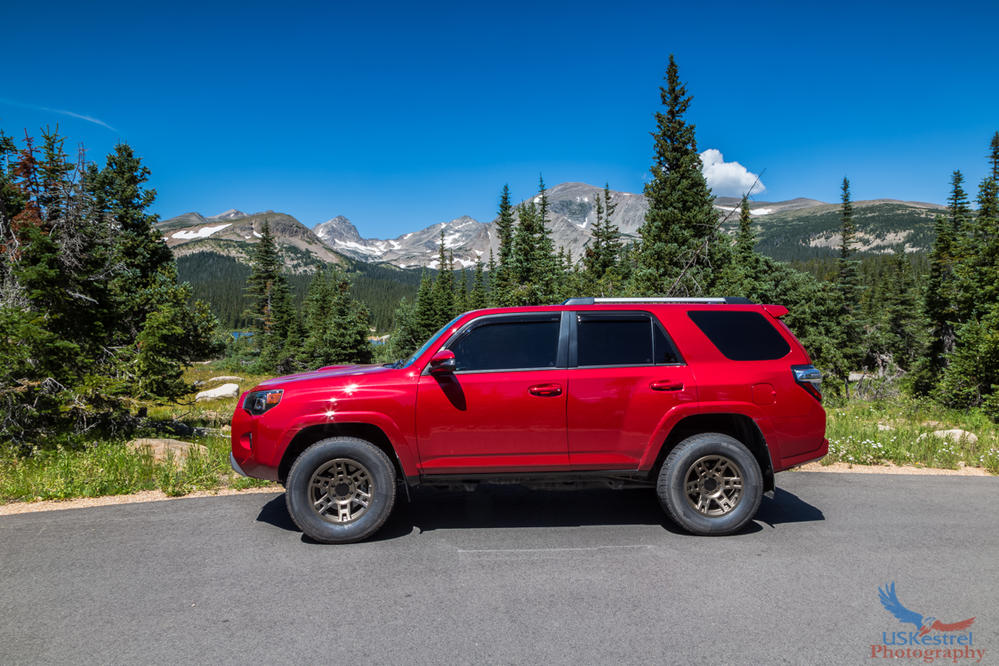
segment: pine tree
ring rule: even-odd
[[[259,232],[261,237],[256,244],[251,259],[251,274],[247,280],[246,293],[250,301],[250,309],[247,314],[252,321],[259,348],[273,324],[274,291],[277,285],[285,281],[281,272],[282,262],[269,228],[269,224],[265,219]]]
[[[109,289],[120,305],[119,320],[122,327],[133,337],[137,334],[157,298],[155,293],[170,284],[176,284],[176,270],[172,255],[160,233],[153,227],[158,218],[148,210],[155,200],[156,192],[143,186],[149,179],[150,172],[128,144],[118,144],[107,158],[105,168],[100,172],[97,182],[107,209],[107,218],[112,220],[116,231],[114,238],[114,261],[119,269],[109,282]]]
[[[267,328],[259,335],[260,354],[256,367],[257,371],[267,373],[288,374],[297,370],[296,361],[300,354],[300,350],[291,335],[299,317],[287,281],[282,274],[270,286]]]
[[[477,258],[474,269],[472,287],[469,293],[466,308],[469,310],[474,310],[486,307],[487,303],[487,296],[486,287],[481,259]]]
[[[748,202],[748,196],[744,195],[741,200],[739,226],[736,238],[736,247],[735,256],[736,262],[744,266],[748,266],[755,251],[756,239],[756,235],[752,225],[750,210]]]
[[[858,263],[854,257],[856,228],[854,222],[849,180],[844,176],[841,188],[841,236],[840,253],[838,261],[838,289],[842,298],[840,316],[843,338],[841,342],[845,359],[854,369],[861,362],[864,354],[861,346],[864,330],[863,323],[859,315],[861,295],[858,270]],[[840,379],[845,382],[847,377],[842,375]]]
[[[455,315],[469,310],[468,274],[467,269],[463,267],[461,271],[460,288],[456,290],[455,297]]]
[[[505,184],[501,193],[496,228],[499,241],[499,252],[498,263],[495,267],[490,267],[490,273],[494,294],[503,294],[509,291],[511,283],[512,260],[514,248],[514,238],[516,223],[509,187]],[[499,302],[505,302],[501,297]]]
[[[533,201],[519,205],[516,211],[518,222],[514,235],[509,274],[510,286],[506,292],[501,292],[501,305],[528,305],[550,303],[557,299],[558,264],[553,242],[546,224],[545,216],[548,206],[546,193],[542,189],[537,198],[539,205]],[[544,188],[543,178],[538,186]]]
[[[434,283],[428,274],[424,273],[416,296],[414,316],[415,324],[415,336],[421,344],[432,336],[439,328],[436,304],[434,297]]]
[[[978,207],[977,220],[977,235],[980,240],[974,255],[977,281],[977,288],[974,295],[975,301],[971,308],[972,316],[979,316],[992,309],[994,305],[999,304],[999,181],[993,177],[988,177],[981,183],[977,200]],[[993,170],[997,169],[994,163]]]
[[[0,133],[0,348],[0,441],[44,443],[60,430],[96,432],[95,428],[120,427],[132,399],[176,399],[191,391],[182,378],[183,366],[216,352],[215,319],[203,302],[190,303],[191,289],[177,283],[173,259],[154,225],[157,218],[148,211],[156,192],[144,187],[150,173],[127,145],[119,144],[101,169],[85,162],[82,149],[74,164],[64,153],[62,136],[46,130],[38,152],[29,136],[22,151]]]
[[[996,131],[993,136],[990,143],[990,149],[989,158],[991,170],[991,179],[994,181],[999,182],[999,131]]]
[[[440,232],[438,266],[439,271],[432,290],[433,300],[434,325],[431,333],[435,332],[438,328],[454,317],[456,313],[455,290],[453,267],[453,255],[449,255],[449,251],[445,244],[445,232],[443,226]]]
[[[905,254],[904,247],[898,246],[888,261],[887,269],[877,282],[880,287],[876,302],[877,309],[872,315],[873,323],[871,339],[868,346],[868,365],[884,371],[892,370],[893,365],[907,372],[917,361],[924,343],[917,293],[912,267]]]
[[[389,347],[388,354],[389,358],[395,360],[403,360],[419,348],[427,340],[422,338],[416,319],[416,304],[403,297],[394,313],[394,327],[388,342]]]
[[[644,224],[639,230],[641,241],[635,279],[639,290],[644,294],[679,295],[695,295],[705,293],[711,282],[712,263],[717,264],[722,256],[717,217],[713,208],[713,198],[701,171],[701,161],[697,151],[694,125],[683,120],[691,100],[680,78],[674,57],[670,55],[666,76],[666,88],[660,87],[660,97],[665,112],[656,112],[655,158],[650,170],[653,179],[644,188],[649,207]]]
[[[946,366],[947,356],[953,349],[955,338],[954,322],[958,319],[954,289],[954,228],[952,222],[942,215],[937,215],[934,224],[935,236],[930,255],[930,269],[923,297],[923,311],[929,322],[929,344],[913,380],[913,388],[918,393],[927,395],[936,385],[940,375]]]
[[[334,264],[319,270],[311,283],[306,300],[306,334],[301,356],[307,367],[314,368],[330,365],[361,363],[371,363],[372,351],[368,338],[370,325],[367,309],[350,294],[350,280],[342,269]]]
[[[492,305],[497,305],[501,302],[497,295],[499,291],[497,287],[497,266],[495,262],[494,254],[492,248],[490,247],[487,269],[488,276],[486,279],[486,286],[487,304]]]
[[[592,237],[583,257],[583,263],[589,279],[596,281],[603,280],[607,273],[615,269],[619,261],[622,247],[620,229],[610,220],[618,204],[612,201],[608,183],[604,189],[603,193],[595,198],[595,209],[596,217],[592,230]]]

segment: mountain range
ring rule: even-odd
[[[359,262],[389,264],[401,268],[436,268],[442,230],[446,248],[454,253],[456,267],[472,267],[478,259],[487,262],[490,252],[498,253],[498,238],[494,220],[487,223],[464,216],[388,239],[363,238],[351,220],[339,215],[310,229],[292,216],[272,211],[250,214],[233,209],[208,218],[194,211],[157,223],[175,257],[211,251],[245,262],[266,219],[291,273],[310,272],[317,262],[345,263],[345,258]],[[800,198],[778,202],[750,201],[750,212],[757,230],[759,251],[781,260],[800,260],[835,256],[839,243],[840,205]],[[854,202],[858,252],[869,254],[891,252],[898,246],[908,252],[927,251],[933,239],[932,220],[944,208],[937,204],[880,199]],[[578,259],[590,239],[596,213],[595,200],[604,190],[584,183],[562,183],[546,191],[549,202],[548,227],[556,248],[564,247]],[[611,200],[616,205],[611,221],[618,225],[626,242],[637,239],[648,206],[642,194],[611,191]],[[731,233],[737,228],[739,199],[719,197],[714,202],[724,229]]]

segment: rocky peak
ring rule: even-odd
[[[234,209],[229,209],[221,213],[207,218],[209,220],[231,220],[245,217],[248,215],[241,211]]]
[[[337,241],[346,242],[360,242],[361,238],[357,229],[346,216],[338,215],[325,222],[318,224],[313,230],[316,235],[322,240],[329,245]]]

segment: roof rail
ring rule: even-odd
[[[562,305],[622,304],[634,303],[639,304],[676,303],[715,304],[753,304],[750,300],[743,297],[619,297],[577,297],[567,299]]]

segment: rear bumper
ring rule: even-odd
[[[828,439],[824,438],[820,447],[812,451],[788,458],[782,459],[780,468],[774,471],[785,471],[812,462],[819,460],[826,456],[828,452]]]

